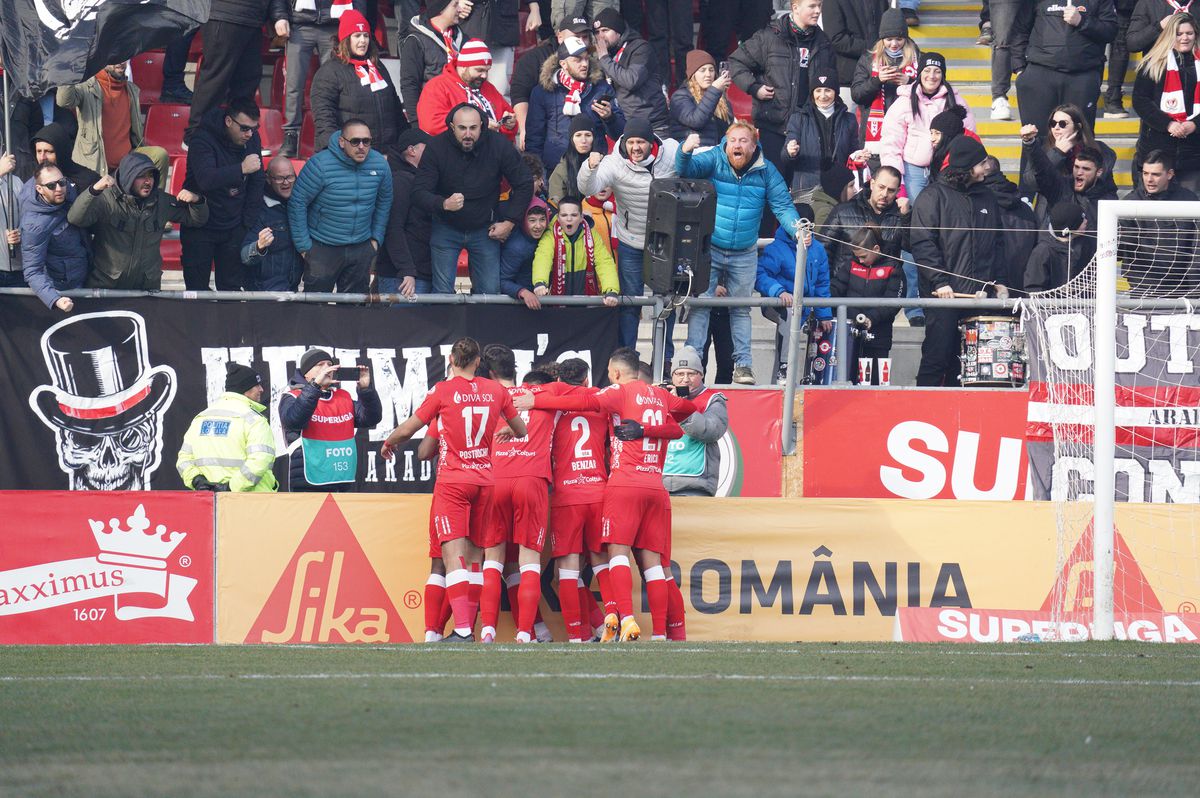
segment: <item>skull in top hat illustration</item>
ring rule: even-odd
[[[150,367],[144,318],[125,310],[78,315],[53,325],[41,336],[41,347],[53,384],[38,386],[29,397],[30,407],[57,435],[60,468],[69,476],[70,490],[149,490],[151,476],[160,464],[163,434],[163,415],[175,397],[177,375],[170,366]]]

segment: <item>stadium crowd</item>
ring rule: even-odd
[[[112,64],[87,80],[36,99],[11,98],[12,137],[0,158],[0,216],[8,246],[0,248],[0,287],[29,286],[46,305],[70,313],[74,303],[60,292],[81,287],[158,290],[166,260],[179,265],[187,289],[419,294],[454,292],[464,262],[473,293],[506,293],[536,310],[545,295],[597,295],[608,305],[645,293],[642,269],[651,181],[671,176],[711,181],[717,198],[708,295],[779,297],[790,308],[800,219],[816,223],[807,245],[805,295],[823,297],[1014,296],[1064,285],[1095,252],[1096,202],[1117,197],[1116,154],[1094,132],[1105,63],[1111,65],[1103,116],[1125,118],[1123,74],[1130,52],[1143,52],[1129,97],[1140,122],[1129,198],[1194,201],[1200,188],[1200,56],[1190,4],[1167,0],[1100,0],[1085,7],[1053,0],[984,0],[980,43],[992,46],[992,120],[1012,119],[1008,95],[1014,82],[1022,124],[1019,174],[1005,176],[978,137],[973,110],[951,81],[956,67],[938,52],[920,50],[909,31],[920,23],[916,0],[891,8],[886,0],[619,0],[399,0],[395,45],[375,0],[213,0],[210,20],[200,29],[203,59],[191,90],[182,78],[195,33],[171,44],[162,56],[159,97],[147,101],[127,64]],[[749,307],[691,310],[686,343],[704,359],[715,341],[720,372],[736,383],[752,384]],[[909,325],[926,327],[918,385],[954,385],[958,379],[958,310],[910,310]],[[1190,292],[1192,264],[1171,264],[1175,279],[1160,280],[1151,245],[1124,248],[1128,271],[1144,284]],[[888,356],[896,313],[877,309],[863,314],[875,357]],[[262,102],[263,54],[269,44],[285,48],[268,107]],[[636,346],[639,308],[621,307],[620,345]],[[170,109],[180,124],[165,135],[154,126]],[[776,240],[759,253],[759,235]],[[827,311],[813,319],[828,330]]]

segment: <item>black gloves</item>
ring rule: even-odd
[[[614,428],[614,434],[617,439],[624,441],[631,441],[643,438],[644,432],[643,426],[637,421],[630,419],[624,419],[621,423]]]
[[[228,483],[213,483],[208,480],[202,475],[197,475],[192,481],[191,486],[195,491],[206,490],[214,492],[226,492],[230,491]]]

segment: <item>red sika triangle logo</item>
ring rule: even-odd
[[[246,638],[245,643],[284,643],[413,642],[392,602],[333,497],[329,496],[316,516]]]
[[[1041,608],[1043,612],[1053,611],[1055,603],[1060,603],[1063,613],[1091,613],[1094,600],[1094,567],[1093,547],[1094,521],[1091,521],[1076,544]],[[1114,613],[1119,616],[1125,614],[1138,614],[1163,611],[1161,604],[1149,583],[1119,532],[1114,529],[1114,553],[1115,563],[1114,586]]]

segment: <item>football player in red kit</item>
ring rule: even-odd
[[[527,429],[514,407],[508,391],[496,381],[474,376],[480,362],[480,348],[473,338],[461,338],[451,347],[451,377],[436,384],[417,411],[389,434],[380,451],[385,460],[393,458],[395,449],[408,441],[419,430],[437,418],[439,430],[439,462],[431,506],[432,532],[440,545],[446,570],[446,589],[454,620],[454,633],[443,639],[448,642],[474,642],[473,629],[477,607],[471,596],[471,566],[479,562],[479,550],[492,523],[492,486],[491,449],[493,434],[503,418],[514,436],[525,436]]]
[[[653,638],[666,640],[668,592],[663,573],[663,555],[670,552],[670,501],[661,476],[666,452],[665,441],[681,437],[683,433],[673,415],[685,418],[697,410],[690,401],[639,380],[639,358],[635,350],[624,348],[613,353],[607,366],[611,385],[597,393],[566,396],[526,393],[513,398],[517,409],[604,410],[613,418],[613,436],[609,477],[604,494],[601,537],[607,547],[610,578],[620,617],[619,635],[622,641],[639,639],[641,631],[633,616],[632,579],[630,557],[636,548],[647,589],[654,625]]]
[[[603,411],[560,411],[557,416],[552,450],[553,490],[551,497],[550,530],[551,554],[557,561],[560,606],[570,642],[582,642],[586,639],[584,617],[588,607],[586,592],[591,590],[581,580],[582,555],[587,553],[601,588],[601,595],[613,616],[615,626],[617,608],[609,583],[608,564],[601,540],[603,493],[608,479],[606,442],[612,428],[608,414]],[[565,396],[595,393],[588,385],[588,364],[580,358],[570,358],[559,363],[559,383],[548,387],[548,393]]]
[[[493,642],[499,610],[503,571],[508,543],[516,545],[520,579],[514,611],[518,628],[516,640],[519,644],[531,642],[541,594],[541,554],[545,540],[549,501],[551,443],[555,414],[549,411],[528,411],[520,413],[528,433],[520,437],[496,436],[492,446],[493,502],[495,521],[486,537],[483,571],[484,581],[481,602],[481,642]],[[491,344],[484,349],[482,361],[491,376],[511,394],[524,390],[540,390],[540,386],[516,387],[515,382],[516,363],[512,349],[502,344]]]

